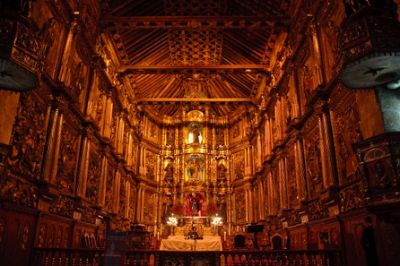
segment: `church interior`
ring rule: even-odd
[[[297,0],[2,0],[0,4],[0,262],[4,266],[127,265],[351,265],[357,266],[398,265],[400,258],[400,0]]]

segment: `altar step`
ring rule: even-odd
[[[34,266],[71,266],[75,265],[84,266],[118,266],[116,265],[137,266],[190,265],[225,266],[297,266],[304,265],[333,266],[340,266],[345,265],[340,250],[307,250],[251,251],[245,250],[190,252],[147,250],[138,250],[125,252],[124,254],[105,254],[103,250],[95,249],[52,249],[38,248],[34,250],[32,261]]]

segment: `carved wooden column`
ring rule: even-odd
[[[74,19],[71,23],[71,24],[68,35],[67,34],[67,39],[65,44],[61,62],[61,68],[60,70],[58,79],[64,82],[68,81],[66,80],[71,70],[69,65],[71,48],[75,40],[77,32],[78,32],[78,23],[76,19]]]
[[[326,189],[330,187],[338,187],[338,180],[336,166],[335,154],[333,148],[334,146],[333,141],[333,137],[330,118],[329,115],[329,109],[327,104],[323,103],[317,107],[317,111],[319,115],[320,138],[322,163],[323,179],[324,188]]]
[[[104,117],[104,123],[103,136],[107,138],[109,138],[111,137],[112,125],[113,107],[113,102],[110,95],[109,95],[106,100],[105,110]]]
[[[106,156],[103,156],[101,166],[101,174],[100,183],[99,194],[99,198],[98,202],[100,206],[105,206],[105,202],[107,181],[108,165]]]
[[[264,206],[266,206],[265,197],[265,181],[264,183],[262,177],[259,177],[259,191],[260,205],[259,203],[260,209],[260,218],[261,220],[265,220],[266,217],[265,208]]]
[[[86,187],[88,168],[89,161],[90,147],[90,142],[86,134],[85,136],[83,136],[82,148],[81,149],[82,151],[80,156],[79,165],[78,185],[77,190],[77,195],[81,197],[85,197]]]
[[[130,200],[131,194],[130,196],[131,189],[130,182],[128,181],[126,181],[125,186],[125,203],[125,207],[124,212],[123,214],[124,218],[129,218],[129,212]]]
[[[266,213],[268,216],[273,215],[273,209],[272,211],[273,201],[273,195],[272,188],[273,190],[272,184],[272,180],[271,171],[269,170],[267,170],[265,174],[266,176],[266,186],[267,206],[266,204],[267,209],[267,213]]]
[[[114,213],[118,213],[119,211],[120,193],[121,181],[121,177],[120,170],[117,170],[115,177],[113,188],[114,188],[113,193],[113,197],[114,201],[112,207]]]
[[[44,170],[43,177],[46,182],[54,183],[57,176],[58,159],[59,155],[60,143],[61,136],[63,123],[63,115],[57,107],[51,110],[49,126],[49,132],[47,142],[47,146],[44,164]]]
[[[140,183],[139,182],[138,186],[136,198],[136,218],[137,222],[141,222],[141,218],[142,206],[142,192],[143,190]]]
[[[278,164],[279,174],[279,184],[280,204],[280,208],[283,209],[287,209],[288,207],[288,196],[287,189],[286,170],[286,164],[283,155],[280,155],[283,157],[279,158]]]

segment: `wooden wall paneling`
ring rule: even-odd
[[[309,236],[309,248],[327,249],[332,248],[338,248],[342,246],[341,240],[341,236],[340,225],[338,219],[334,218],[327,219],[321,220],[317,222],[310,223]]]
[[[53,248],[66,248],[71,247],[72,231],[73,220],[54,215],[43,214],[39,216],[37,224],[35,241],[34,243],[34,247],[38,247]]]
[[[307,249],[308,245],[308,238],[309,230],[307,226],[303,224],[288,229],[288,239],[290,239],[290,249],[299,249],[303,250]]]
[[[97,238],[96,237],[98,234],[98,226],[91,224],[84,223],[80,222],[76,222],[74,225],[73,230],[73,239],[72,248],[94,248],[99,246],[99,242]],[[104,240],[104,236],[100,244],[103,244]]]
[[[367,215],[364,211],[360,213],[353,213],[352,215],[348,215],[343,218],[343,233],[342,231],[344,241],[345,253],[347,264],[350,265],[366,266],[366,255],[363,249],[362,242],[362,237],[364,229],[366,226],[365,219]]]
[[[36,224],[36,215],[33,213],[25,213],[0,209],[0,251],[1,265],[14,266],[20,266],[29,265],[31,249],[34,239]]]

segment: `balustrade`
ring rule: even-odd
[[[103,265],[103,258],[104,250],[100,249],[73,249],[51,248],[38,248],[33,251],[33,261],[32,265],[35,266],[98,266]]]
[[[201,265],[220,266],[314,266],[339,266],[344,265],[340,250],[296,250],[266,251],[241,251],[237,250],[233,251],[215,251],[193,252],[166,251],[152,250],[136,250],[126,252],[123,261],[123,265],[128,266],[152,266],[175,265],[193,265],[196,263]],[[67,249],[45,248],[36,248],[33,253],[33,266],[104,266],[104,250],[96,249]]]

